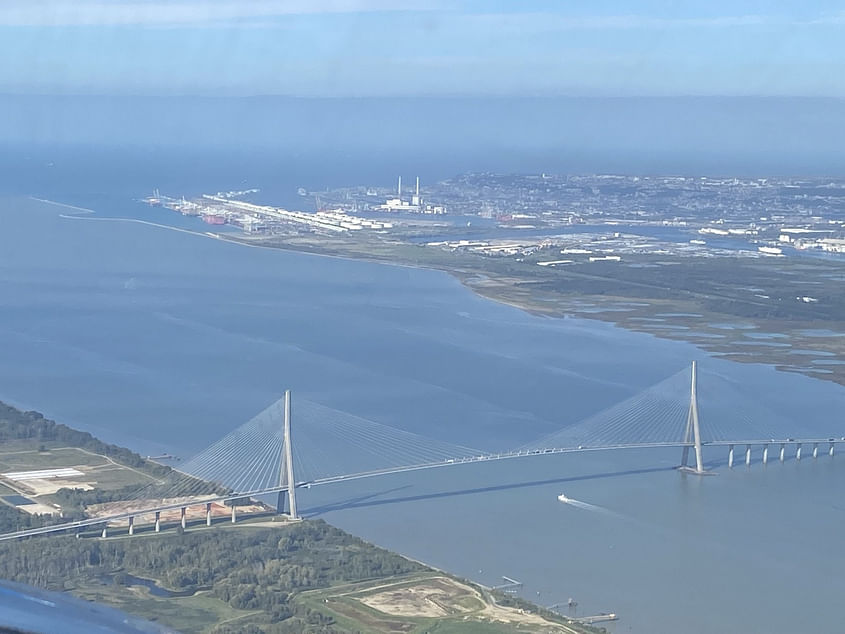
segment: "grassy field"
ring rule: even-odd
[[[61,447],[39,451],[34,448],[21,448],[14,450],[5,450],[0,453],[0,471],[17,471],[52,468],[88,466],[90,467],[101,466],[109,464],[108,460],[103,456],[91,453],[75,447]]]
[[[231,625],[247,623],[250,617],[261,613],[259,611],[237,610],[220,600],[201,592],[189,597],[154,597],[147,588],[83,583],[69,588],[70,592],[78,597],[106,604],[124,611],[167,626],[185,634],[198,634],[206,632],[223,623],[227,623]]]
[[[64,478],[23,481],[16,481],[0,478],[0,494],[20,493],[39,502],[55,502],[53,494],[59,487],[76,488],[91,488],[103,490],[112,490],[131,485],[143,486],[155,480],[152,476],[132,467],[120,464],[107,457],[81,448],[56,446],[39,450],[39,443],[18,441],[13,443],[4,443],[0,456],[0,473],[61,468],[69,467],[80,471],[82,475]]]

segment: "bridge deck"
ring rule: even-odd
[[[523,450],[480,454],[476,456],[452,459],[327,477],[297,483],[296,488],[306,488],[394,474],[484,462],[571,453],[640,449],[693,447],[693,443],[675,442],[653,442],[599,446],[585,446]],[[0,541],[102,525],[136,516],[214,502],[224,502],[247,497],[255,497],[289,490],[288,486],[284,485],[234,493],[201,496],[188,501],[142,508],[107,516],[24,530],[0,535]],[[702,446],[724,446],[805,445],[825,444],[832,445],[845,443],[844,438],[766,439],[701,441]]]

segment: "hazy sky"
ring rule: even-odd
[[[155,0],[1,0],[0,15],[0,92],[35,93],[286,95],[602,95],[780,95],[845,97],[845,11],[841,2],[718,0],[692,2],[604,0],[395,0]]]

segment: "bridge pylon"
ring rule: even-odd
[[[684,472],[699,475],[704,475],[710,473],[703,468],[702,448],[699,421],[699,415],[697,401],[697,362],[693,360],[691,368],[691,381],[690,404],[684,438],[684,445],[682,455],[682,460],[679,469]],[[689,452],[691,445],[694,450],[695,456],[695,467],[688,466]]]
[[[281,454],[281,463],[279,477],[279,487],[287,485],[287,490],[279,490],[277,501],[277,514],[283,513],[285,508],[285,496],[289,499],[290,506],[289,517],[293,519],[298,519],[296,502],[294,469],[292,451],[291,422],[291,390],[285,390],[284,413],[283,442]]]

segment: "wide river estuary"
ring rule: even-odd
[[[761,365],[737,364],[707,357],[693,346],[619,329],[600,321],[542,318],[475,296],[446,273],[247,247],[141,223],[104,219],[113,209],[66,219],[72,210],[25,199],[0,201],[0,398],[147,454],[165,451],[188,457],[250,418],[290,389],[299,397],[438,439],[490,450],[511,448],[552,432],[633,395],[699,359],[701,367],[721,374],[764,413],[776,411],[782,435],[798,435],[788,424],[824,437],[845,435],[845,388]],[[845,521],[845,452],[832,458],[822,456],[761,465],[757,449],[752,466],[726,466],[727,450],[706,449],[705,459],[718,476],[700,478],[678,474],[679,450],[653,450],[553,456],[466,465],[302,490],[299,501],[305,516],[319,517],[375,543],[488,585],[500,584],[502,574],[525,583],[521,595],[546,606],[576,598],[580,615],[615,611],[622,619],[610,627],[613,632],[839,632],[845,628],[839,609],[845,590],[843,528]],[[119,213],[203,231],[209,227],[168,212],[132,204]],[[570,505],[556,501],[560,492],[583,503]]]

